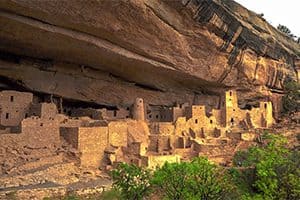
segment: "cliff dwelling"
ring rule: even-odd
[[[231,138],[239,138],[243,141],[243,135],[251,134],[253,130],[258,129],[269,128],[274,122],[272,106],[272,102],[260,102],[259,107],[248,110],[239,108],[236,90],[225,91],[220,97],[220,107],[212,109],[208,114],[205,105],[190,105],[186,103],[169,107],[162,107],[152,106],[141,98],[134,99],[131,106],[111,110],[107,108],[62,108],[62,112],[58,112],[59,101],[54,101],[49,103],[36,101],[40,98],[28,92],[23,92],[3,90],[0,94],[0,104],[1,146],[4,147],[17,141],[22,141],[16,145],[25,145],[31,148],[52,148],[66,142],[80,153],[78,157],[80,166],[90,168],[106,168],[121,162],[133,162],[140,166],[155,167],[161,161],[177,161],[181,158],[186,160],[187,151],[190,158],[196,155],[208,153],[204,150],[201,150],[200,146],[208,146],[223,141],[229,143]]]
[[[233,166],[233,159],[237,152],[265,144],[261,137],[267,132],[286,136],[289,145],[298,150],[299,120],[299,94],[294,95],[287,87],[288,83],[300,84],[300,42],[274,27],[260,14],[252,12],[233,0],[204,0],[76,1],[38,1],[0,0],[0,199],[13,199],[14,194],[20,199],[42,199],[46,197],[61,197],[73,192],[83,195],[90,193],[102,193],[114,184],[109,174],[123,163],[153,172],[168,163],[187,163],[198,158],[207,158],[209,162],[227,169]],[[292,99],[297,106],[285,102]],[[238,166],[238,170],[249,169]],[[290,108],[294,109],[287,114]]]

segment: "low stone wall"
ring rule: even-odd
[[[100,186],[83,188],[75,190],[70,190],[70,188],[64,187],[53,187],[47,188],[27,189],[21,190],[0,192],[0,199],[6,200],[10,200],[14,199],[19,200],[24,200],[28,199],[33,200],[42,200],[46,198],[57,197],[59,198],[65,196],[72,194],[80,196],[85,196],[97,194],[101,194],[102,192],[107,191],[111,189],[111,185],[102,185]]]

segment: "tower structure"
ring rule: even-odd
[[[238,116],[238,109],[239,111],[238,103],[237,94],[235,90],[228,90],[230,91],[226,91],[224,96],[222,97],[221,101],[222,119],[222,124],[227,127],[229,126],[233,126],[237,125],[238,121],[239,121]]]
[[[133,119],[137,120],[141,120],[144,121],[145,119],[145,111],[144,102],[142,98],[136,98],[135,103],[134,101],[132,116],[133,114]]]

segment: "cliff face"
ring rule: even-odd
[[[260,17],[231,0],[178,0],[174,1],[162,0],[79,1],[57,0],[50,1],[18,0],[1,0],[0,5],[0,67],[1,87],[8,88],[15,86],[38,92],[60,96],[64,98],[106,105],[130,105],[136,97],[141,97],[151,104],[162,105],[169,105],[175,102],[187,102],[200,103],[205,95],[218,95],[227,88],[234,88],[239,91],[241,99],[246,102],[252,99],[271,97],[274,91],[278,92],[282,91],[282,83],[286,76],[296,77],[296,62],[300,51],[300,47],[281,34]],[[210,104],[218,104],[213,99]]]

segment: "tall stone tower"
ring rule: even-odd
[[[239,109],[238,104],[237,94],[235,90],[228,90],[230,91],[226,91],[225,94],[221,100],[222,123],[225,127],[237,125],[238,121],[238,113]]]
[[[145,119],[145,113],[144,102],[142,98],[136,98],[135,102],[133,106],[133,111],[132,116],[133,114],[133,119],[137,120],[141,120],[144,121]]]

